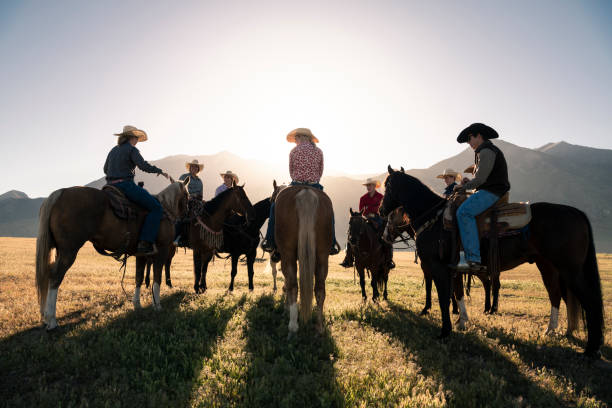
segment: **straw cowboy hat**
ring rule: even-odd
[[[436,178],[443,179],[447,176],[452,176],[457,180],[461,180],[461,174],[458,172],[450,168],[446,168],[443,173],[437,176]]]
[[[116,136],[121,136],[128,135],[138,137],[138,142],[143,142],[148,140],[146,132],[135,127],[130,125],[125,125],[122,132],[117,134],[113,134]]]
[[[224,173],[220,173],[220,175],[221,177],[228,176],[232,177],[237,184],[239,182],[239,178],[237,174],[232,172],[233,171],[229,170]]]
[[[295,142],[296,136],[301,135],[299,136],[304,136],[309,137],[311,141],[315,143],[319,143],[319,141],[312,133],[310,129],[306,128],[299,128],[292,130],[286,137],[288,142],[293,143]]]
[[[372,178],[368,178],[362,185],[366,186],[371,184],[375,185],[375,188],[379,188],[381,185],[380,181],[376,179]]]
[[[197,173],[201,172],[204,167],[204,165],[203,163],[199,163],[197,159],[195,159],[191,162],[186,162],[185,166],[186,166],[187,171],[190,171],[190,167],[193,165],[200,167]]]
[[[481,123],[473,123],[462,131],[457,138],[457,143],[466,143],[470,136],[475,136],[479,134],[486,140],[490,139],[494,139],[499,137],[498,133],[491,127]]]

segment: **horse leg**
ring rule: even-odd
[[[376,271],[376,274],[371,271],[371,284],[373,292],[372,300],[377,303],[380,296],[378,289],[377,281],[376,277],[379,273],[379,271]]]
[[[276,293],[277,289],[276,279],[277,277],[277,268],[276,263],[269,260],[269,264],[271,268],[272,272],[273,282],[273,292]]]
[[[315,288],[314,286],[316,300],[317,304],[317,319],[316,328],[319,334],[323,334],[324,330],[324,304],[326,295],[325,290],[325,281],[328,274],[328,259],[327,254],[317,263],[317,266],[315,272]]]
[[[490,314],[494,314],[498,312],[498,303],[499,297],[500,283],[499,274],[496,278],[495,276],[491,281],[492,295],[492,304],[490,310]]]
[[[47,325],[47,330],[52,330],[57,327],[56,314],[57,293],[60,285],[67,271],[75,261],[78,250],[57,249],[57,254],[55,263],[50,271],[49,282],[44,316],[44,320]]]
[[[452,326],[450,318],[449,308],[450,304],[451,280],[451,274],[446,265],[440,264],[434,264],[432,267],[432,277],[438,293],[439,306],[441,311],[442,325],[441,331],[439,338],[441,339],[449,336],[452,330]]]
[[[133,298],[132,302],[135,309],[141,309],[140,296],[141,286],[143,282],[143,277],[146,265],[146,276],[147,280],[146,285],[147,289],[149,286],[149,281],[148,281],[151,264],[146,257],[136,257],[135,287],[134,292]]]
[[[466,325],[469,321],[469,318],[465,304],[464,297],[464,293],[463,280],[461,274],[458,274],[454,281],[454,294],[457,300],[459,311],[459,317],[456,324],[458,330],[465,330]]]
[[[238,259],[240,255],[238,254],[231,254],[231,278],[230,285],[228,291],[229,293],[233,292],[234,288],[234,283],[235,277],[237,273],[237,269]]]
[[[169,255],[166,261],[164,266],[165,270],[165,277],[166,285],[170,288],[174,287],[173,286],[171,280],[171,271],[170,273],[171,263],[173,258],[176,252],[176,247],[172,246],[170,250]]]
[[[194,248],[193,253],[194,276],[194,290],[196,294],[200,293],[200,289],[199,285],[201,273],[202,265],[202,255],[201,250],[197,249]]]
[[[149,288],[150,284],[150,272],[152,264],[149,259],[146,260],[146,264],[145,275],[144,280],[146,288]]]
[[[206,279],[207,271],[208,266],[214,255],[212,250],[207,251],[207,252],[202,254],[202,266],[200,280],[199,284],[200,292],[200,293],[204,293],[207,289]]]
[[[456,297],[453,291],[451,294],[452,313],[453,314],[459,314],[459,312]]]
[[[365,289],[365,272],[363,267],[359,266],[356,267],[356,268],[358,272],[359,278],[362,294],[363,301],[365,302],[367,301],[367,297]]]
[[[383,298],[385,301],[388,300],[387,293],[388,274],[389,271],[385,269],[384,284]]]
[[[297,265],[295,259],[288,260],[286,256],[282,255],[281,262],[282,271],[285,278],[286,297],[286,301],[289,306],[290,319],[288,327],[289,329],[289,337],[297,333],[299,325],[298,324],[298,311],[297,298],[298,294],[297,271]]]
[[[248,254],[247,255],[247,266],[249,285],[249,291],[252,292],[254,291],[254,265],[256,254],[256,248],[255,248]]]
[[[425,306],[420,313],[421,316],[428,314],[430,309],[431,309],[431,303],[432,281],[431,271],[426,270],[424,265],[422,267],[424,275],[424,276],[426,291],[426,301]]]
[[[160,291],[162,272],[162,270],[168,255],[168,246],[159,246],[158,252],[155,256],[153,264],[154,282],[152,286],[153,288],[153,306],[154,310],[160,311],[162,308],[161,304]]]
[[[553,335],[558,327],[558,317],[561,298],[561,291],[559,285],[558,272],[552,264],[543,258],[538,258],[536,261],[536,265],[540,271],[542,279],[548,294],[551,305],[551,312],[548,326],[545,332],[545,335]]]

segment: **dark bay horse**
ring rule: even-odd
[[[106,193],[97,189],[86,187],[72,187],[54,191],[41,205],[39,216],[39,228],[36,247],[36,284],[41,315],[49,330],[57,328],[56,313],[56,305],[58,289],[67,271],[75,261],[78,251],[87,241],[91,241],[98,252],[108,251],[116,253],[135,254],[139,234],[146,212],[140,211],[136,219],[128,221],[117,218],[110,206],[110,201]],[[156,245],[158,251],[154,258],[154,308],[160,309],[159,288],[161,280],[161,269],[168,255],[168,249],[173,240],[174,232],[174,222],[164,216],[160,224]],[[156,196],[167,214],[175,219],[186,213],[188,194],[183,182],[174,182]],[[56,251],[55,260],[51,260],[51,249]]]
[[[226,222],[235,212],[244,215],[248,224],[254,219],[255,211],[244,190],[243,186],[236,186],[235,182],[233,187],[221,193],[216,197],[204,204],[204,213],[200,220],[194,220],[190,227],[190,243],[193,250],[194,276],[194,289],[196,293],[203,293],[207,290],[206,277],[208,262],[212,257],[215,251],[222,247],[224,234],[223,229]]]
[[[411,225],[408,217],[401,206],[394,210],[388,215],[386,224],[382,239],[389,243],[393,243],[405,233],[414,241],[414,230]],[[419,315],[427,315],[432,305],[431,297],[433,278],[431,272],[428,268],[421,265],[424,277],[426,294],[426,300],[425,305]],[[489,312],[491,308],[490,292],[491,284],[490,280],[486,274],[476,275],[482,282],[485,293],[485,313]],[[459,310],[454,292],[451,291],[452,314],[459,314]]]
[[[528,225],[529,231],[527,242],[521,235],[499,238],[500,271],[511,269],[525,262],[535,262],[545,282],[558,280],[562,294],[568,308],[583,308],[588,336],[585,354],[598,359],[603,341],[604,316],[601,286],[591,225],[586,215],[578,209],[564,205],[548,203],[533,203],[531,207],[532,219]],[[389,174],[385,182],[385,193],[380,211],[382,216],[386,216],[397,207],[403,206],[416,231],[422,230],[416,235],[416,243],[421,262],[430,268],[437,289],[442,316],[441,338],[448,336],[452,329],[449,312],[449,302],[452,283],[452,271],[448,266],[450,259],[440,258],[439,242],[443,228],[441,217],[437,215],[445,200],[432,191],[416,178],[399,171],[395,171],[389,166]],[[484,263],[488,251],[482,250]],[[568,316],[576,315],[574,309]]]
[[[374,228],[360,212],[355,212],[351,209],[349,209],[351,217],[349,221],[348,240],[347,244],[351,246],[354,256],[355,264],[359,277],[363,300],[366,301],[367,297],[365,289],[365,270],[369,271],[371,278],[371,284],[373,292],[372,300],[377,302],[380,295],[379,291],[383,291],[383,299],[387,301],[387,285],[389,273],[385,256],[383,245],[380,241],[379,235]]]
[[[299,261],[299,281],[300,303],[299,311],[300,321],[304,324],[308,322],[312,314],[313,290],[317,301],[317,319],[316,328],[319,333],[323,333],[324,327],[323,309],[325,298],[325,282],[328,272],[328,260],[333,238],[332,229],[333,209],[331,201],[323,191],[309,186],[290,186],[280,192],[276,198],[275,215],[275,234],[278,250],[281,256],[281,267],[285,279],[286,301],[290,312],[289,331],[289,337],[298,331],[298,270],[297,265]]]
[[[246,255],[246,261],[248,274],[249,288],[250,292],[254,290],[253,277],[254,279],[254,268],[253,268],[260,239],[260,230],[266,220],[269,217],[271,202],[269,197],[258,202],[253,206],[255,214],[253,221],[246,228],[246,216],[234,214],[227,219],[223,227],[223,246],[215,252],[220,253],[228,253],[231,258],[231,279],[228,291],[231,292],[234,290],[234,283],[237,272],[239,259],[242,254]],[[207,253],[203,255],[203,274],[205,275],[207,270],[207,266],[212,257],[212,253]]]

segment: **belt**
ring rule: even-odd
[[[111,184],[111,185],[120,183],[125,181],[129,181],[125,179],[115,179],[117,180],[108,181],[107,184]]]

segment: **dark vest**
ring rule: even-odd
[[[479,190],[485,190],[500,197],[510,190],[510,185],[508,175],[507,163],[501,150],[493,144],[490,140],[485,140],[475,151],[475,162],[478,166],[479,158],[478,153],[483,149],[487,148],[495,152],[495,162],[491,172],[485,182],[476,189]]]

